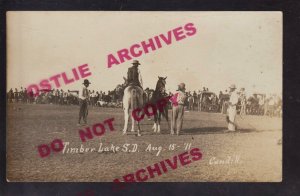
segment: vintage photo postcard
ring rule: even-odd
[[[7,182],[112,182],[124,185],[123,182],[282,182],[282,12],[181,12],[57,11],[8,11],[7,19]]]

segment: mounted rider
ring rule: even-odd
[[[139,64],[140,65],[139,61],[135,60],[134,59],[132,63],[133,65],[133,66],[129,68],[128,67],[127,78],[127,85],[125,86],[131,86],[129,85],[137,86],[141,87],[143,90],[143,84],[141,74],[139,69],[138,68]]]
[[[123,134],[127,134],[126,133],[128,126],[128,122],[130,114],[129,113],[129,109],[133,110],[137,108],[141,108],[144,104],[144,99],[143,101],[144,93],[142,85],[142,80],[140,72],[137,66],[141,64],[136,60],[132,61],[133,66],[129,68],[128,67],[127,78],[127,83],[125,86],[123,98],[124,121],[125,123],[124,122]],[[137,132],[138,130],[137,136],[141,136],[139,122],[137,121],[138,128]],[[131,131],[134,131],[134,127],[135,121],[132,117],[132,127]]]

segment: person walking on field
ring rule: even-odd
[[[172,105],[172,110],[171,129],[171,133],[173,136],[174,132],[175,127],[177,135],[179,135],[181,131],[183,122],[184,110],[184,105],[187,98],[185,94],[185,85],[184,83],[180,83],[178,86],[178,89],[175,94],[171,99]]]
[[[236,106],[238,102],[239,98],[239,96],[236,90],[236,86],[234,84],[229,87],[230,89],[230,96],[229,103],[227,120],[228,124],[228,131],[235,131],[236,129],[235,119],[236,115]]]
[[[80,126],[81,120],[82,118],[84,122],[83,126],[87,124],[88,106],[88,102],[90,97],[88,88],[91,83],[90,84],[89,80],[85,79],[83,85],[84,85],[82,90],[83,91],[79,92],[79,103],[80,107],[79,114],[78,126]]]

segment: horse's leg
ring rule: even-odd
[[[141,132],[140,134],[141,131],[140,128],[140,124],[141,123],[137,122],[138,129],[137,132],[137,136],[141,136]]]
[[[134,125],[135,121],[133,117],[132,116],[131,114],[132,124],[131,132],[134,132]]]
[[[160,128],[161,114],[162,113],[158,111],[158,115],[156,116],[158,116],[157,123],[158,121],[157,126],[157,133],[160,133],[161,129]]]
[[[154,114],[154,124],[152,128],[154,131],[155,132],[157,132],[157,114]]]
[[[142,93],[141,96],[138,97],[138,104],[137,104],[139,108],[142,108],[144,104],[144,98]],[[141,133],[140,124],[138,120],[137,122],[138,129],[137,132],[138,132],[137,135],[137,136],[141,136],[141,135],[140,131]]]
[[[123,135],[126,134],[127,129],[128,125],[129,115],[129,107],[125,107],[127,108],[124,108],[124,119],[125,123],[124,124]]]

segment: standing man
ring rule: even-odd
[[[185,85],[184,83],[180,83],[178,86],[178,89],[175,94],[171,99],[172,103],[172,111],[171,128],[171,132],[172,136],[174,133],[174,129],[176,126],[176,132],[178,136],[181,131],[183,122],[184,108],[184,104],[186,100],[185,89]]]
[[[239,98],[239,96],[236,90],[236,86],[233,84],[228,88],[230,89],[229,94],[230,92],[230,96],[229,103],[227,120],[228,124],[228,131],[235,131],[236,129],[235,119],[236,113],[236,106],[238,102]]]
[[[63,97],[63,104],[69,105],[68,104],[68,92],[66,92],[68,91],[64,92]]]
[[[87,125],[88,106],[88,102],[90,97],[88,88],[89,84],[92,84],[86,79],[85,78],[83,85],[84,85],[82,90],[83,91],[79,92],[79,102],[80,108],[79,115],[78,126],[80,126],[81,120],[81,118],[83,118],[84,124],[82,125]]]
[[[15,88],[14,97],[14,102],[18,102],[19,96],[19,94],[17,88]]]
[[[14,94],[12,89],[12,87],[8,93],[8,99],[9,103],[13,103],[14,95]]]
[[[19,98],[21,101],[22,103],[24,99],[23,100],[23,96],[24,90],[23,92],[23,87],[21,87],[21,89],[19,93]]]
[[[139,61],[135,60],[134,59],[132,63],[133,65],[133,66],[129,68],[128,67],[127,78],[127,86],[129,85],[133,85],[141,87],[143,90],[143,84],[141,74],[139,69],[138,68],[139,64],[140,65]]]
[[[62,105],[63,103],[63,95],[64,93],[62,89],[60,89],[59,100],[59,104]]]
[[[190,91],[189,90],[188,97],[188,108],[190,111],[194,110],[193,103],[194,105],[194,100],[192,95]]]
[[[59,91],[60,90],[56,89],[55,94],[54,98],[55,96],[55,104],[58,104],[59,96]]]

